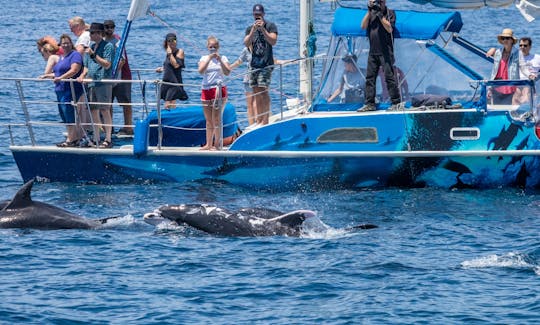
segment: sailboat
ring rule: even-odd
[[[218,151],[202,151],[193,144],[167,145],[162,133],[152,142],[147,141],[152,131],[163,129],[159,104],[155,109],[156,119],[151,123],[138,123],[133,141],[117,144],[111,149],[84,148],[63,148],[37,143],[34,136],[34,123],[26,113],[24,124],[28,131],[29,142],[22,144],[12,142],[10,148],[24,181],[35,178],[46,181],[112,183],[158,181],[187,182],[210,179],[250,188],[277,190],[331,188],[403,186],[408,187],[429,186],[453,188],[540,187],[540,125],[537,109],[538,99],[535,82],[526,80],[488,80],[492,65],[484,50],[460,35],[463,24],[459,11],[433,12],[396,11],[397,21],[395,30],[396,66],[401,72],[400,87],[404,104],[397,110],[388,110],[390,102],[381,91],[375,112],[356,112],[364,104],[363,99],[327,101],[341,81],[346,58],[352,58],[359,71],[364,71],[369,47],[365,32],[358,23],[367,12],[363,9],[337,6],[327,51],[324,60],[318,89],[311,90],[312,57],[306,56],[313,1],[301,1],[301,60],[294,61],[300,74],[302,100],[297,105],[274,107],[270,124],[250,126],[231,144]],[[489,95],[494,87],[510,86],[530,95],[512,104],[497,103]],[[422,98],[436,98],[440,100],[418,101]]]

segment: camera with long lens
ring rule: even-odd
[[[380,11],[381,9],[381,0],[374,0],[371,6],[371,9],[374,11]]]

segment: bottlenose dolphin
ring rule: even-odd
[[[0,202],[0,228],[19,228],[46,229],[94,229],[104,224],[109,220],[116,217],[100,219],[88,219],[74,214],[62,209],[46,203],[31,200],[31,189],[35,180],[31,180],[22,186],[12,199]]]
[[[316,216],[316,212],[309,210],[298,210],[287,213],[283,213],[279,211],[265,208],[243,208],[233,212],[225,209],[210,205],[200,204],[184,204],[180,205],[165,205],[160,207],[153,212],[144,215],[144,221],[150,224],[155,225],[165,221],[172,221],[178,224],[187,224],[187,225],[210,234],[225,236],[269,236],[282,235],[298,237],[302,234],[302,226],[305,221]],[[376,228],[375,225],[366,224],[349,228],[350,230],[355,229],[367,229]]]

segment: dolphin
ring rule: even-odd
[[[296,237],[301,235],[301,226],[305,220],[315,217],[316,213],[310,210],[297,210],[284,214],[275,210],[263,208],[244,208],[234,212],[229,210],[210,205],[200,204],[183,204],[179,205],[165,205],[160,207],[155,211],[144,215],[144,221],[150,224],[156,225],[164,221],[169,220],[179,224],[185,224],[207,233],[224,236],[240,236],[244,237],[255,236],[266,236],[283,235]]]
[[[316,217],[316,212],[309,210],[297,210],[287,213],[283,213],[276,210],[265,208],[242,208],[237,211],[231,211],[211,205],[199,204],[183,204],[179,205],[165,205],[160,207],[153,212],[144,215],[144,221],[152,225],[156,225],[162,222],[172,221],[177,224],[185,224],[194,228],[210,234],[225,236],[240,236],[244,237],[253,236],[270,236],[283,235],[293,237],[299,237],[302,233],[302,227],[305,221]],[[376,228],[377,226],[369,224],[362,224],[347,229],[347,230],[366,229]]]
[[[18,191],[12,199],[0,202],[0,228],[26,228],[47,230],[60,229],[94,229],[99,227],[104,224],[109,220],[116,217],[100,219],[88,219],[52,205],[37,201],[31,200],[31,192],[34,181],[33,179],[23,185]]]

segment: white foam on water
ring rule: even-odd
[[[502,268],[527,269],[531,269],[538,275],[540,275],[540,266],[532,264],[527,260],[527,256],[524,254],[516,252],[510,252],[503,255],[499,255],[495,254],[477,258],[470,260],[465,261],[461,263],[461,267],[468,269],[471,268],[491,268],[495,267]]]

